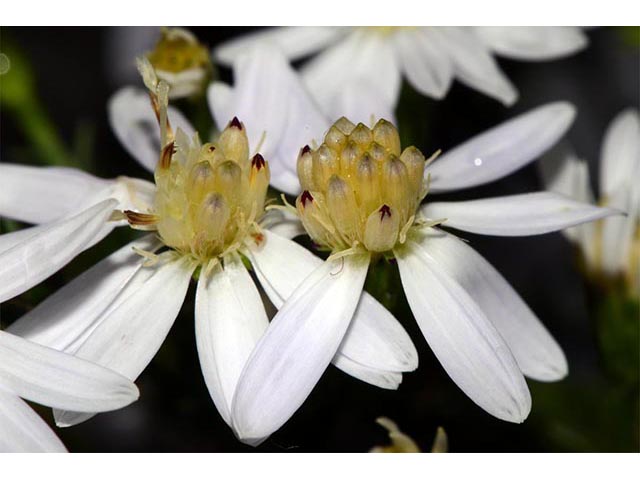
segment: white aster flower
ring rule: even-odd
[[[435,226],[444,226],[475,233],[505,236],[535,235],[550,232],[617,213],[616,210],[583,204],[556,193],[540,192],[461,202],[430,202],[419,206],[429,189],[440,192],[470,187],[495,180],[525,165],[553,145],[573,122],[574,108],[563,101],[534,109],[466,142],[431,164],[414,146],[401,150],[398,133],[391,123],[381,120],[372,128],[341,118],[328,131],[321,146],[301,148],[297,168],[303,191],[293,207],[313,241],[333,254],[311,274],[293,278],[296,271],[291,271],[287,282],[270,285],[285,301],[251,355],[239,381],[233,402],[232,421],[242,441],[257,445],[286,422],[312,391],[348,330],[372,258],[394,256],[398,262],[403,288],[422,333],[449,376],[475,403],[499,419],[521,423],[529,414],[531,401],[524,375],[540,381],[556,381],[567,375],[567,362],[560,347],[533,313],[502,276],[466,243]],[[268,277],[268,271],[280,268],[275,261],[257,261],[256,271]]]
[[[110,105],[110,119],[132,128],[114,125],[116,132],[142,164],[156,171],[153,201],[143,209],[128,209],[122,214],[134,228],[158,232],[125,246],[80,276],[13,324],[9,330],[26,338],[76,355],[112,369],[133,380],[139,376],[161,346],[182,305],[193,272],[200,268],[196,298],[196,340],[204,378],[213,400],[225,422],[230,423],[231,402],[237,379],[252,349],[269,323],[259,293],[241,259],[248,257],[265,289],[278,282],[289,282],[290,270],[297,270],[294,279],[315,269],[323,261],[288,239],[301,231],[279,212],[263,213],[270,165],[256,150],[277,152],[279,146],[299,142],[306,125],[304,119],[285,131],[272,129],[264,122],[262,109],[249,109],[251,121],[244,125],[234,116],[216,141],[202,144],[184,118],[167,108],[168,89],[164,82],[158,82],[149,63],[143,63],[143,70],[157,113],[132,88],[117,93]],[[417,353],[409,337],[397,320],[371,296],[363,294],[351,331],[332,360],[336,366],[351,375],[383,388],[397,389],[404,372],[417,368]],[[252,68],[239,80],[250,93],[263,95],[264,75],[258,69]],[[57,410],[53,412],[59,426],[74,425],[91,417],[91,413]],[[304,91],[293,74],[284,87],[290,94],[286,106],[309,101],[294,94]],[[157,117],[162,131],[157,139],[147,133],[148,121]],[[263,126],[264,150],[247,132]],[[258,272],[257,261],[278,265],[276,270],[262,274]],[[172,128],[172,117],[180,120],[186,130]],[[261,96],[242,97],[241,101],[254,101]],[[271,296],[278,307],[284,300]],[[154,143],[157,152],[150,158]]]
[[[605,218],[598,222],[576,226],[563,232],[579,247],[583,255],[587,272],[598,277],[613,278],[624,277],[631,294],[638,297],[640,288],[640,183],[640,119],[637,109],[627,109],[617,115],[609,125],[602,144],[599,171],[600,188],[599,193],[599,205],[617,208],[627,213],[626,217],[615,217]],[[595,197],[591,188],[587,163],[570,153],[558,164],[550,156],[543,164],[542,173],[548,188],[583,202],[593,203]]]
[[[322,52],[301,67],[305,83],[326,114],[334,119],[344,115],[354,121],[368,123],[372,114],[377,118],[391,118],[388,112],[394,110],[399,96],[402,76],[418,91],[439,100],[446,95],[454,78],[467,85],[508,105],[514,104],[518,95],[517,90],[499,68],[492,54],[523,61],[544,61],[573,54],[586,46],[587,38],[578,27],[357,27],[353,28],[327,27],[281,27],[262,30],[225,43],[214,50],[215,59],[225,65],[230,65],[241,52],[255,44],[269,42],[281,48],[290,60],[296,60],[317,52]],[[350,95],[344,95],[345,85],[350,91]]]
[[[28,341],[0,330],[0,452],[65,452],[66,448],[50,428],[21,398],[56,408],[95,412],[108,411],[124,407],[137,399],[139,394],[137,387],[128,379],[112,371],[89,362]]]

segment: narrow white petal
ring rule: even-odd
[[[272,44],[280,49],[289,60],[296,60],[313,53],[332,43],[344,33],[337,27],[320,27],[306,26],[304,27],[280,27],[263,29],[226,42],[214,49],[214,58],[222,64],[228,66],[232,64],[239,55],[258,44]]]
[[[227,121],[235,115],[234,110],[234,92],[231,86],[219,81],[211,83],[207,89],[207,101],[212,115],[218,124],[219,128],[223,128],[224,126],[222,122]]]
[[[22,293],[48,277],[64,266],[78,254],[96,242],[96,236],[105,231],[105,225],[117,204],[116,200],[111,199],[103,201],[79,214],[67,219],[53,222],[18,244],[0,254],[0,303]]]
[[[133,247],[152,252],[159,248],[160,243],[153,234],[124,246],[82,274],[9,326],[8,332],[49,347],[73,354],[97,326],[97,321],[141,267],[143,259],[133,251]]]
[[[294,292],[271,322],[268,329],[255,348],[239,380],[232,407],[233,426],[240,440],[256,444],[270,435],[284,424],[302,404],[317,383],[336,352],[356,309],[370,260],[369,255],[352,255],[340,259],[326,262],[313,272]]]
[[[640,224],[640,189],[635,185],[629,189],[621,189],[609,198],[609,204],[617,205],[626,211],[625,218],[607,218],[603,220],[602,227],[600,267],[606,272],[613,275],[625,271],[633,271],[634,267],[630,262],[638,260],[631,257],[631,249]]]
[[[29,341],[0,330],[0,388],[35,402],[56,408],[67,408],[79,411],[90,411],[97,412],[113,410],[124,407],[137,399],[139,394],[138,389],[131,381],[117,373],[90,362]]]
[[[110,307],[97,322],[98,326],[77,350],[76,355],[118,372],[131,380],[135,380],[151,361],[161,346],[182,306],[195,265],[188,258],[181,258],[153,267],[146,267],[140,271],[151,270],[151,275],[146,277],[146,281],[134,288],[128,285]],[[70,426],[88,418],[87,416],[76,417],[73,412],[63,412],[55,411],[56,423],[60,426]]]
[[[451,59],[456,76],[463,83],[487,95],[497,99],[507,106],[511,105],[517,100],[518,94],[515,88],[501,70],[485,45],[470,31],[460,27],[433,27],[433,37],[439,39],[440,47],[446,51]]]
[[[408,240],[406,244],[395,252],[405,293],[411,309],[426,340],[448,375],[474,402],[491,414],[503,420],[520,423],[528,416],[531,406],[531,398],[525,381],[515,359],[497,330],[469,295],[428,252],[412,240]]]
[[[453,68],[450,58],[438,43],[431,33],[429,28],[416,28],[409,30],[400,30],[393,36],[394,48],[397,56],[410,84],[418,91],[426,95],[439,99],[443,98],[450,86],[453,79]]]
[[[357,78],[342,83],[339,91],[324,104],[326,111],[331,112],[331,117],[336,119],[342,116],[347,118],[354,123],[362,123],[371,127],[376,123],[378,119],[383,118],[393,123],[396,123],[395,108],[393,104],[388,103],[388,101],[373,81],[369,78]]]
[[[148,94],[145,90],[132,87],[125,87],[116,92],[110,99],[108,103],[108,114],[111,127],[114,133],[127,152],[149,171],[153,172],[158,161],[160,153],[160,132],[156,117],[153,111]],[[194,129],[186,118],[176,109],[170,106],[168,112],[170,123],[175,132],[179,127],[189,136],[193,135]]]
[[[207,278],[202,274],[198,283],[196,297],[195,324],[196,342],[203,375],[210,394],[219,412],[227,424],[231,425],[231,413],[230,409],[237,382],[250,354],[269,323],[259,292],[241,260],[236,255],[225,258],[223,269],[219,263]]]
[[[586,162],[577,158],[573,153],[563,154],[559,159],[557,155],[546,155],[538,164],[544,183],[548,190],[565,195],[578,201],[593,204],[595,200],[590,184],[588,166]],[[578,244],[587,258],[587,262],[592,265],[595,260],[598,246],[596,239],[596,223],[585,223],[562,231],[569,240]]]
[[[599,207],[576,201],[561,194],[550,192],[537,192],[469,201],[427,203],[421,209],[422,214],[431,219],[446,218],[444,226],[480,234],[504,236],[522,236],[542,234],[563,229],[609,216],[622,214],[619,210]]]
[[[41,419],[39,415],[22,400],[14,394],[6,392],[0,389],[0,453],[38,453],[42,452],[59,453],[67,452],[66,448],[47,424]]]
[[[215,83],[209,88],[208,97],[210,109],[218,128],[224,128],[234,115],[239,118],[245,125],[252,153],[260,152],[269,161],[272,174],[271,184],[288,193],[295,194],[300,190],[296,174],[296,162],[299,149],[320,139],[329,124],[281,52],[265,46],[257,46],[239,57],[234,66],[235,83],[231,95]]]
[[[400,67],[388,36],[365,30],[356,30],[342,40],[318,55],[303,66],[301,73],[306,84],[316,100],[323,107],[332,105],[332,100],[340,91],[342,85],[358,79],[367,79],[371,81],[374,87],[382,96],[385,104],[395,108],[397,103],[401,85]],[[324,110],[334,121],[341,116],[342,112]]]
[[[97,178],[78,169],[58,167],[34,167],[5,163],[0,163],[0,216],[34,224],[50,222],[59,219],[66,214],[77,209],[79,204],[86,204],[85,200],[93,195],[96,191],[106,189],[114,181]]]
[[[587,162],[577,157],[572,153],[562,155],[560,159],[555,155],[549,155],[542,158],[538,165],[545,185],[547,190],[561,194],[582,202],[589,203],[594,203],[594,196],[591,190],[589,182],[589,174]]]
[[[338,350],[334,363],[340,368],[339,357],[345,356],[360,364],[373,369],[387,371],[411,371],[418,367],[418,357],[417,352],[408,334],[394,316],[368,293],[363,292],[360,299],[353,319]],[[276,308],[280,308],[302,282],[323,263],[321,259],[296,243],[281,237],[265,229],[265,240],[259,245],[253,245],[246,253],[251,261],[258,279]]]
[[[421,245],[431,256],[468,294],[478,305],[506,342],[524,375],[540,381],[555,381],[565,377],[568,371],[567,361],[561,348],[534,314],[510,285],[482,256],[462,241],[451,235],[431,228],[422,232]]]
[[[637,188],[638,176],[640,172],[640,118],[637,110],[629,108],[617,115],[611,123],[606,132],[602,146],[600,170],[600,194],[603,199],[614,196],[620,188]]]
[[[396,372],[373,369],[360,364],[343,355],[336,355],[332,361],[335,366],[351,376],[365,382],[377,387],[390,390],[397,390],[402,382],[402,373]]]
[[[579,27],[547,26],[534,26],[530,27],[522,26],[513,27],[505,26],[484,26],[473,28],[484,44],[499,55],[518,60],[533,61],[552,60],[573,54],[585,48],[589,42],[586,36]]]
[[[517,170],[538,157],[558,141],[570,127],[575,116],[575,108],[567,102],[555,102],[537,108],[516,117],[474,137],[438,158],[427,170],[431,177],[431,191],[445,191],[465,188],[483,184],[503,177]]]
[[[12,232],[0,235],[0,254],[22,243],[40,232],[46,231],[49,227],[49,225],[45,224],[26,228]]]
[[[268,211],[267,211],[260,221],[260,224],[263,229],[267,229],[284,238],[291,239],[306,233],[298,216],[287,211],[273,209]]]

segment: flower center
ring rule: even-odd
[[[207,49],[199,43],[193,34],[185,29],[175,28],[162,28],[161,37],[153,51],[147,54],[147,57],[156,70],[174,73],[179,73],[191,69],[208,68],[210,61]]]
[[[390,122],[380,119],[372,129],[361,123],[356,125],[343,117],[330,128],[320,146],[314,151],[307,146],[302,149],[298,158],[297,171],[304,192],[297,198],[296,207],[305,228],[313,240],[320,245],[336,252],[363,245],[369,252],[385,252],[390,250],[399,242],[404,242],[407,230],[413,225],[417,208],[426,194],[426,187],[423,180],[426,159],[416,147],[409,147],[401,152],[400,139],[396,128]]]
[[[156,229],[165,245],[185,255],[189,255],[202,262],[223,256],[239,248],[247,235],[260,233],[256,221],[262,216],[269,179],[269,167],[262,155],[257,154],[250,159],[248,140],[244,127],[235,117],[221,134],[216,142],[201,144],[197,135],[191,140],[181,131],[177,132],[175,140],[165,146],[155,173],[156,191],[153,214],[138,214],[134,212],[125,212],[130,223],[136,228]]]

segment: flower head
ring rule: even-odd
[[[200,44],[195,36],[189,31],[183,28],[162,28],[160,38],[152,51],[148,52],[146,56],[157,73],[158,77],[169,85],[171,98],[178,98],[191,96],[203,92],[207,81],[212,71],[212,66],[208,50],[204,45]]]
[[[424,169],[426,161],[420,151],[413,147],[400,151],[400,140],[396,128],[385,120],[380,119],[372,129],[361,123],[356,126],[343,116],[330,128],[320,146],[313,150],[306,147],[301,150],[297,166],[301,185],[304,191],[296,200],[297,211],[305,228],[316,243],[333,251],[362,247],[371,252],[380,253],[390,251],[398,241],[402,241],[415,218],[416,210],[426,193],[424,182]]]

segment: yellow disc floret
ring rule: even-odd
[[[361,123],[357,125],[342,117],[329,129],[322,144],[314,150],[306,146],[301,150],[297,165],[298,174],[303,190],[296,202],[297,211],[308,233],[317,244],[336,252],[360,246],[371,252],[388,252],[399,242],[404,242],[407,230],[413,225],[417,208],[426,194],[426,187],[423,180],[426,159],[416,147],[408,147],[402,153],[398,131],[389,121],[379,120],[372,129]]]

